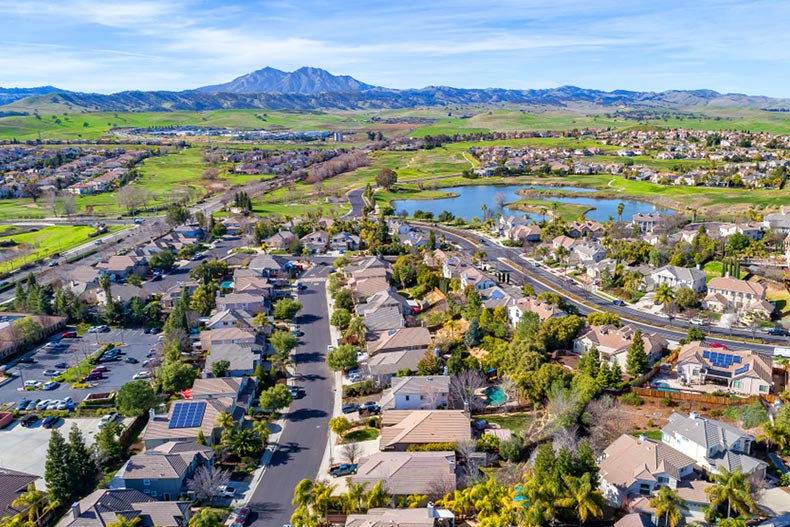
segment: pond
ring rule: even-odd
[[[481,208],[484,203],[490,210],[494,210],[495,195],[502,193],[505,203],[515,202],[523,198],[515,192],[519,190],[537,189],[586,193],[595,192],[595,189],[576,187],[553,187],[538,185],[475,185],[461,187],[443,188],[438,190],[456,193],[457,197],[423,200],[394,200],[393,207],[398,212],[405,210],[411,216],[416,209],[433,213],[435,217],[445,210],[470,221],[472,217],[482,217],[483,213]],[[586,213],[585,218],[604,222],[610,217],[617,219],[617,204],[624,203],[623,219],[630,219],[633,214],[654,212],[671,213],[670,209],[661,208],[649,203],[625,199],[598,199],[590,197],[547,197],[543,198],[533,198],[571,204],[584,205],[595,208]],[[501,212],[505,215],[526,216],[536,221],[541,221],[541,215],[522,212],[504,207]]]

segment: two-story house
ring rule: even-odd
[[[642,233],[651,233],[659,225],[663,223],[663,215],[656,213],[637,213],[632,216],[632,224],[638,226]]]
[[[328,232],[321,230],[309,234],[301,238],[301,243],[313,254],[319,254],[325,252],[329,244],[330,236]]]
[[[380,404],[382,409],[406,410],[447,408],[449,403],[450,385],[450,376],[419,376],[395,377],[391,387],[383,393]]]
[[[197,468],[201,466],[208,466],[213,461],[214,451],[209,447],[193,442],[170,442],[165,443],[143,453],[132,456],[122,467],[116,476],[125,488],[137,490],[157,500],[169,501],[187,493],[187,482],[192,476]]]
[[[633,326],[627,325],[619,328],[612,324],[599,326],[590,326],[588,330],[574,341],[574,352],[581,356],[595,346],[598,350],[602,361],[606,361],[612,363],[617,362],[622,370],[626,371],[627,361],[627,353],[632,344],[636,330]],[[654,364],[661,356],[668,344],[666,340],[656,333],[642,333],[642,338],[649,365]]]
[[[466,289],[466,287],[471,286],[478,291],[489,288],[494,287],[497,283],[474,267],[468,267],[462,271],[459,275],[461,287],[462,289]]]
[[[753,395],[768,394],[773,383],[772,364],[772,358],[763,355],[750,350],[728,350],[707,346],[701,342],[692,342],[684,345],[680,350],[675,365],[679,378],[691,385],[716,384],[724,386],[730,391],[744,395]]]
[[[687,287],[698,293],[705,291],[707,275],[704,271],[694,268],[688,268],[668,265],[655,270],[650,274],[650,278],[655,286],[664,283],[668,284],[672,289],[677,289],[683,287]]]

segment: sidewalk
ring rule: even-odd
[[[316,476],[316,480],[325,479],[329,478],[328,472],[330,467],[338,458],[338,446],[332,446],[337,444],[337,435],[330,430],[328,435],[328,439],[323,458]],[[338,416],[342,415],[342,372],[333,372],[334,378],[333,388],[334,398],[334,403],[332,417]],[[332,345],[336,346],[340,340],[339,330],[330,324],[330,336]],[[334,307],[331,296],[327,287],[326,291],[328,311],[330,317]]]

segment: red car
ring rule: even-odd
[[[727,346],[718,342],[713,342],[709,345],[711,348],[720,349],[727,349]]]
[[[63,334],[61,338],[78,338],[78,336],[76,332],[74,331],[68,331],[64,333]]]

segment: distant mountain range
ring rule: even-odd
[[[463,89],[433,85],[422,89],[397,90],[373,86],[347,76],[336,76],[318,68],[303,67],[291,73],[269,68],[265,68],[237,78],[227,83],[180,92],[158,91],[127,91],[108,95],[102,94],[69,92],[50,87],[23,89],[0,89],[0,111],[31,112],[37,109],[42,112],[83,110],[90,111],[159,111],[237,109],[307,110],[330,109],[380,109],[454,105],[495,104],[534,105],[563,108],[617,108],[622,107],[676,110],[703,107],[755,108],[776,110],[790,108],[790,100],[738,94],[722,94],[709,90],[677,90],[661,92],[641,92],[618,90],[610,92],[566,86],[553,89],[530,90],[488,89]]]

